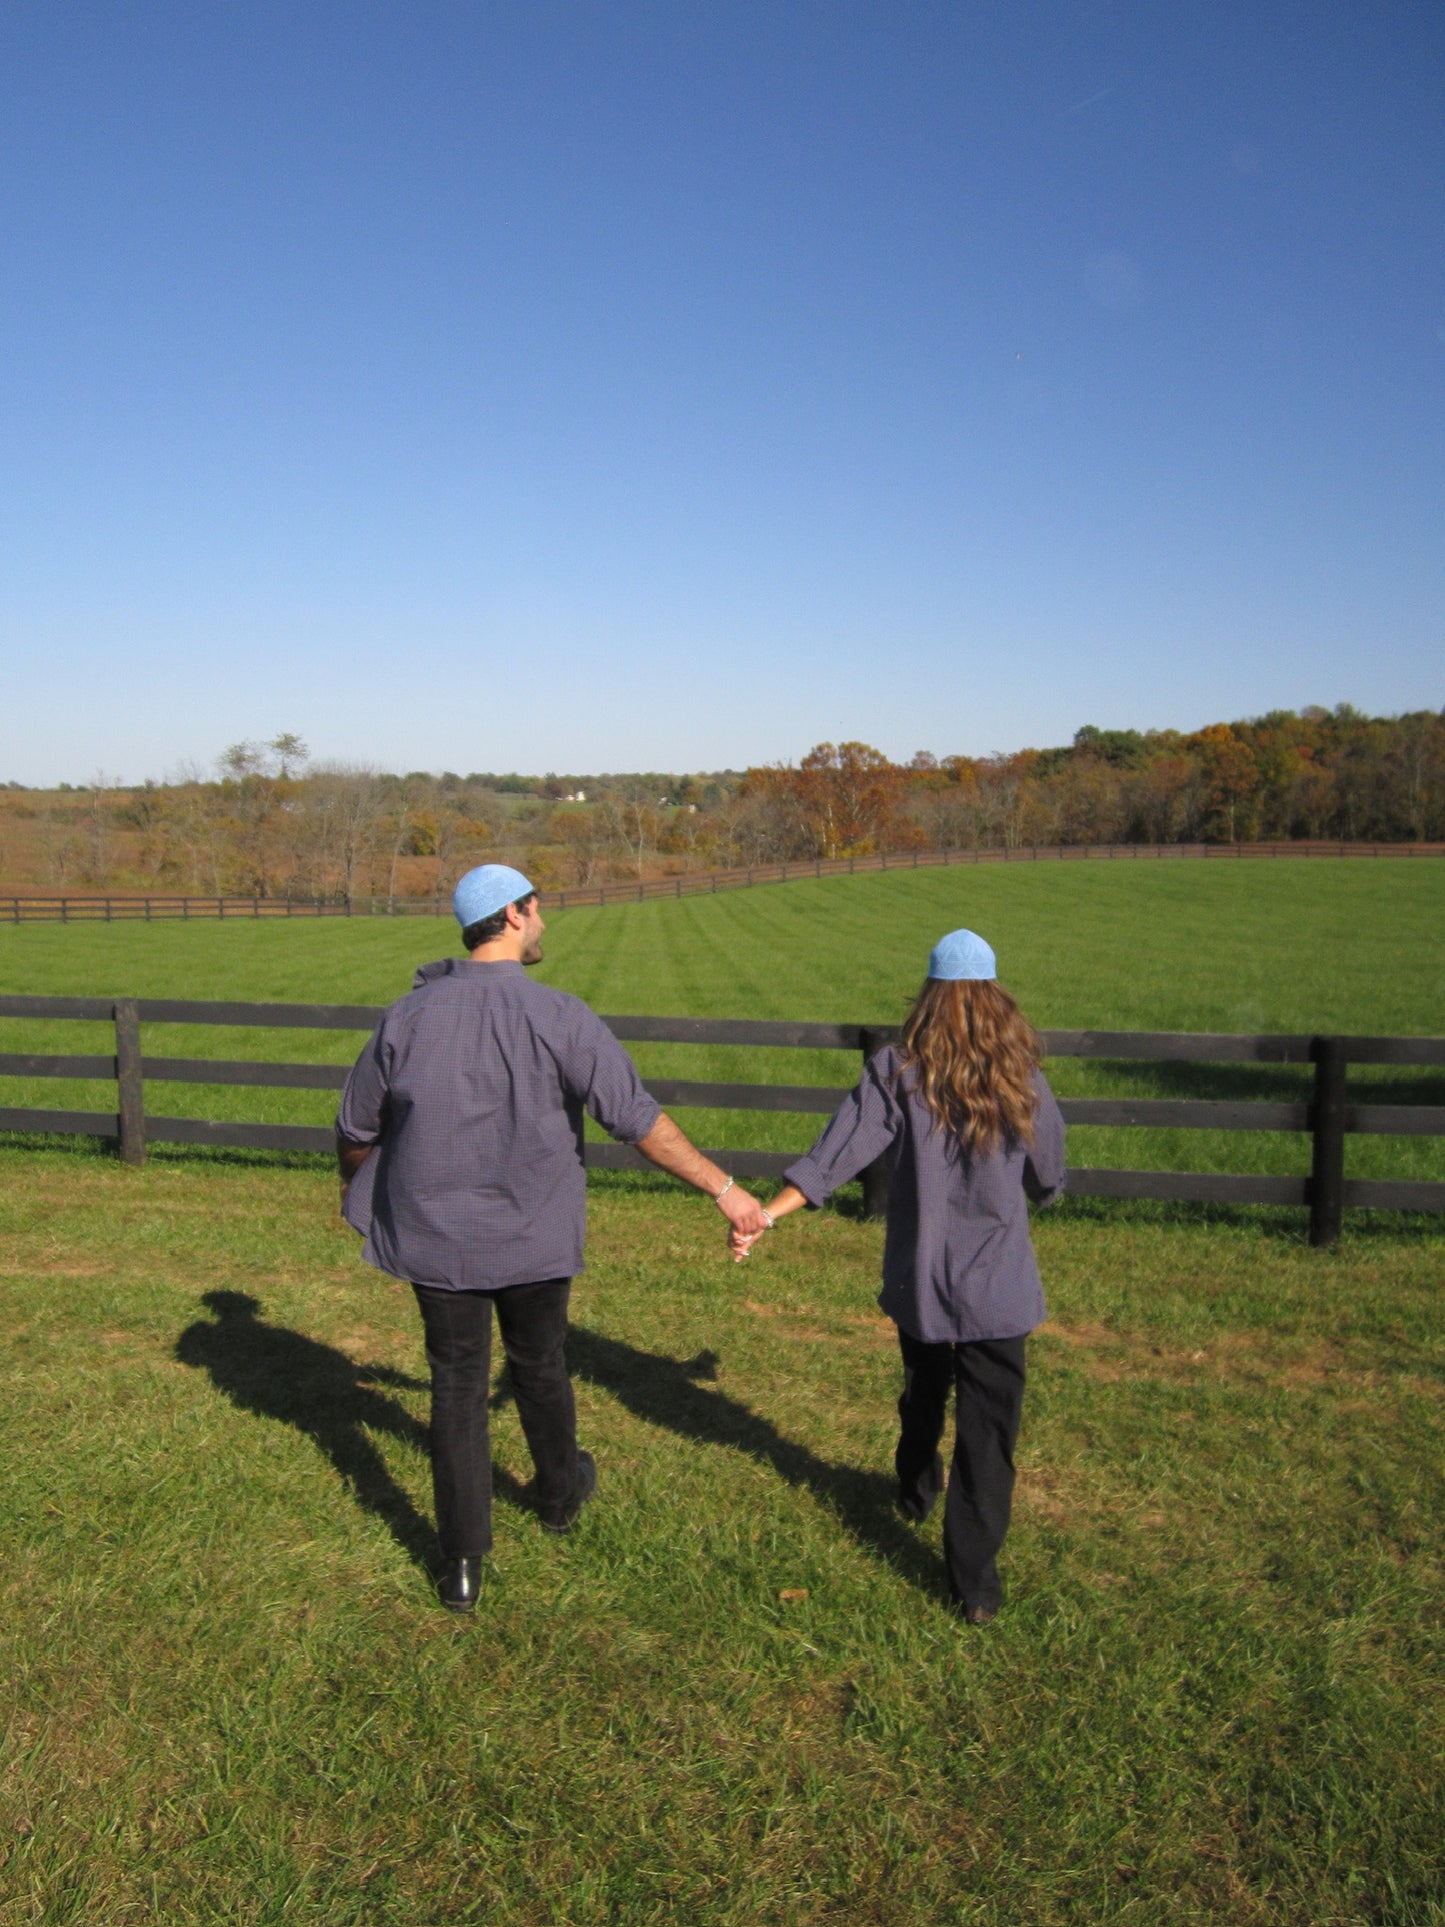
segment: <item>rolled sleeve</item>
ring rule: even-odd
[[[1036,1077],[1037,1103],[1034,1126],[1034,1141],[1026,1158],[1023,1179],[1024,1192],[1035,1205],[1045,1206],[1053,1202],[1064,1192],[1066,1175],[1065,1156],[1065,1125],[1060,1109],[1046,1080],[1040,1072]]]
[[[585,1017],[567,1069],[569,1086],[584,1103],[591,1117],[617,1141],[634,1145],[649,1134],[662,1111],[659,1102],[648,1094],[632,1059],[600,1019],[584,1007]]]
[[[383,1034],[385,1026],[378,1026],[349,1073],[341,1098],[335,1123],[337,1136],[349,1143],[363,1145],[376,1144],[382,1133],[388,1084],[386,1069],[387,1051]]]
[[[836,1189],[856,1176],[891,1147],[900,1129],[902,1113],[890,1076],[892,1052],[885,1052],[868,1063],[863,1075],[805,1156],[788,1167],[783,1175],[814,1206],[820,1206]]]

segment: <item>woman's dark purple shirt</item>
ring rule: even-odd
[[[901,1073],[897,1047],[889,1046],[870,1060],[862,1078],[806,1155],[787,1169],[785,1176],[815,1207],[879,1156],[893,1152],[880,1307],[903,1331],[927,1343],[1016,1337],[1029,1331],[1047,1316],[1040,1277],[1029,1234],[1027,1201],[1046,1206],[1064,1187],[1064,1123],[1043,1073],[1034,1072],[1037,1097],[1034,1145],[1005,1147],[988,1156],[970,1156],[912,1090],[910,1073]]]

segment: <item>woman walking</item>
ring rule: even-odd
[[[806,1205],[814,1208],[885,1152],[892,1161],[880,1307],[897,1325],[904,1369],[896,1464],[899,1507],[914,1521],[927,1518],[946,1482],[939,1450],[950,1388],[955,1392],[956,1443],[946,1484],[944,1542],[951,1604],[974,1625],[993,1619],[1003,1598],[996,1560],[1007,1531],[1014,1480],[1013,1455],[1023,1400],[1026,1336],[1046,1315],[1026,1203],[1047,1204],[1060,1194],[1064,1180],[1064,1123],[1039,1066],[1042,1045],[1013,998],[997,981],[993,949],[973,932],[959,929],[940,939],[897,1044],[879,1052],[810,1151],[786,1171],[787,1185],[766,1210],[771,1222]],[[735,1258],[745,1258],[755,1239],[733,1232],[728,1240]]]

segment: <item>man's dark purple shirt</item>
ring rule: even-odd
[[[908,1335],[926,1342],[986,1340],[1022,1336],[1043,1320],[1046,1309],[1029,1233],[1027,1203],[1049,1204],[1062,1190],[1065,1176],[1063,1119],[1045,1078],[1035,1071],[1036,1108],[1033,1146],[1007,1144],[986,1157],[965,1153],[956,1134],[942,1127],[914,1089],[893,1045],[871,1058],[862,1078],[806,1155],[786,1169],[785,1177],[815,1206],[881,1155],[893,1153],[880,1306]]]
[[[337,1135],[348,1144],[376,1146],[350,1183],[344,1216],[364,1236],[363,1257],[378,1268],[410,1282],[456,1290],[489,1290],[573,1275],[582,1268],[585,1233],[584,1109],[614,1137],[635,1144],[652,1130],[661,1108],[646,1092],[630,1058],[598,1017],[579,999],[536,982],[520,963],[448,959],[420,968],[412,991],[389,1008],[348,1076],[337,1118]]]

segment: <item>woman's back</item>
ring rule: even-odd
[[[882,1154],[890,1157],[891,1172],[880,1306],[901,1328],[928,1342],[1007,1337],[1029,1330],[1046,1315],[1028,1228],[1028,1201],[1046,1205],[1061,1192],[1064,1176],[1064,1125],[1042,1071],[1031,1069],[1028,1087],[1032,1144],[1001,1137],[990,1150],[967,1147],[959,1132],[941,1123],[920,1091],[900,1046],[890,1046],[871,1059],[860,1082],[807,1155],[788,1168],[787,1180],[816,1205]]]

